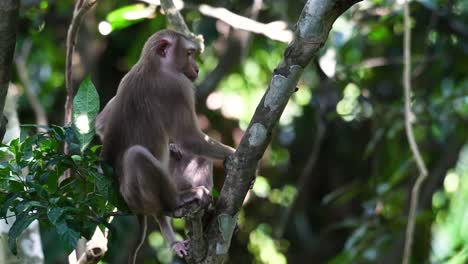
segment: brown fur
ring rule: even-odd
[[[139,215],[152,215],[156,217],[163,233],[168,234],[170,240],[174,240],[172,227],[167,227],[167,219],[162,214],[188,202],[208,196],[212,185],[212,162],[196,155],[223,160],[235,150],[210,138],[201,131],[198,125],[195,110],[193,81],[199,72],[194,59],[195,45],[180,34],[169,30],[163,30],[150,37],[144,47],[139,61],[121,81],[116,95],[97,118],[96,129],[103,142],[102,159],[112,165],[123,197],[133,212]],[[171,159],[171,166],[169,166],[169,142],[173,142],[183,155],[178,160]]]

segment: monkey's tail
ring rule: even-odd
[[[131,264],[136,264],[136,260],[138,253],[146,238],[147,228],[147,217],[143,215],[137,215],[137,217],[139,225],[139,239],[137,247],[134,249],[132,255],[130,255],[128,263]]]

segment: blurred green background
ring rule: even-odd
[[[401,259],[411,187],[418,173],[405,136],[403,110],[402,66],[403,21],[402,1],[368,0],[354,6],[337,20],[321,53],[306,70],[276,129],[273,139],[260,164],[259,176],[240,213],[238,229],[233,238],[229,263],[397,263]],[[413,108],[416,116],[415,135],[429,170],[429,177],[422,189],[414,245],[414,263],[467,263],[468,259],[468,44],[468,1],[462,0],[411,0]],[[237,144],[270,80],[272,72],[281,59],[287,43],[270,39],[264,35],[237,30],[214,18],[200,13],[197,7],[201,4],[224,8],[263,23],[281,21],[291,31],[306,1],[266,0],[243,0],[186,1],[182,14],[193,33],[204,35],[206,49],[200,57],[201,74],[197,82],[197,107],[201,126],[207,133],[229,145]],[[77,51],[74,58],[74,81],[76,86],[89,74],[100,96],[101,108],[115,93],[120,80],[137,60],[143,44],[150,35],[166,26],[165,15],[149,4],[156,1],[100,0],[95,8],[88,13],[78,35]],[[43,106],[51,124],[62,124],[65,98],[64,75],[66,33],[72,15],[74,2],[70,0],[23,0],[16,53],[23,59],[25,69],[17,59],[12,81],[20,88],[19,119],[22,124],[36,123],[34,111],[24,91],[27,86]],[[134,217],[119,217],[113,224],[117,231],[112,236],[104,263],[124,263],[129,250],[136,240],[137,226]],[[147,242],[140,254],[145,263],[177,263],[154,223]],[[47,263],[66,263],[69,252],[58,242],[56,232],[42,227],[41,234]],[[215,195],[223,181],[222,163],[215,163]],[[184,222],[178,219],[174,223],[180,235],[184,233]],[[273,35],[281,32],[281,23],[270,24]],[[27,79],[21,76],[20,72],[27,73]]]

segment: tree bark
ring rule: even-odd
[[[16,40],[16,29],[18,20],[20,0],[1,0],[0,5],[0,75],[0,139],[2,139],[5,133],[7,120],[4,116],[3,112],[11,74],[12,63]]]

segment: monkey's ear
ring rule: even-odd
[[[160,39],[162,40],[159,40],[156,46],[156,50],[157,54],[163,57],[165,57],[167,54],[168,47],[170,46],[170,42],[169,41],[165,39]]]

